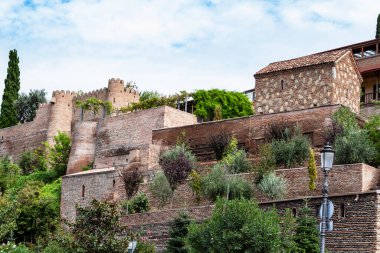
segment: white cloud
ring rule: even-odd
[[[373,38],[380,2],[376,0],[364,0],[359,2],[355,0],[275,1],[225,1],[159,0],[155,1],[139,0],[92,0],[74,1],[62,4],[59,0],[52,1],[36,0],[25,6],[23,0],[0,1],[0,81],[5,78],[9,50],[14,48],[18,50],[20,59],[22,90],[44,88],[49,91],[56,89],[82,90],[86,91],[103,87],[111,77],[119,77],[127,81],[134,80],[142,90],[154,89],[164,93],[214,87],[237,90],[244,90],[253,87],[253,74],[270,62],[295,57]],[[4,83],[0,83],[1,91]]]

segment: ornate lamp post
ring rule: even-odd
[[[320,252],[323,253],[325,252],[325,238],[327,229],[327,225],[332,214],[328,214],[328,174],[331,169],[332,169],[333,165],[334,156],[334,152],[329,144],[330,143],[326,143],[322,151],[321,152],[321,169],[323,170],[324,176],[324,181],[322,191],[323,200],[321,208],[321,213],[322,213],[321,217],[320,236]]]

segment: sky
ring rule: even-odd
[[[243,91],[255,87],[253,74],[271,62],[289,59],[362,41],[373,39],[375,34],[377,16],[380,11],[380,0],[274,0],[268,1],[250,0],[112,0],[0,0],[0,96],[3,92],[7,68],[9,50],[17,49],[20,61],[21,81],[21,92],[27,92],[31,89],[45,89],[50,97],[53,90],[89,91],[106,87],[109,78],[118,78],[136,83],[140,90],[156,90],[164,94],[172,94],[182,90],[191,91],[202,89],[218,88],[230,90]]]

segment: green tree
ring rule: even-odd
[[[145,101],[151,99],[158,99],[162,97],[162,95],[156,91],[143,91],[140,95],[140,96],[139,100],[141,101]]]
[[[364,126],[364,128],[367,132],[370,139],[374,144],[375,145],[376,153],[374,160],[374,164],[376,165],[380,165],[380,115],[373,115],[369,120]]]
[[[221,115],[223,119],[247,116],[253,114],[252,104],[247,97],[242,93],[238,92],[221,90],[217,89],[213,89],[209,90],[198,90],[192,95],[194,99],[196,109],[193,113],[204,120],[213,120],[215,116],[215,109],[218,105],[221,109]]]
[[[188,251],[186,248],[185,241],[186,243],[186,237],[188,233],[188,227],[190,224],[190,217],[185,213],[180,213],[180,215],[170,222],[169,227],[169,239],[167,242],[167,253],[187,253]]]
[[[119,233],[122,232],[122,227],[120,223],[120,216],[121,214],[120,209],[117,204],[105,201],[98,201],[94,199],[89,207],[77,207],[77,214],[75,223],[70,226],[72,235],[74,239],[71,243],[71,249],[75,249],[80,252],[87,253],[123,253],[128,246],[128,242],[126,238],[118,238]]]
[[[380,13],[377,18],[376,34],[376,39],[379,38],[380,38]]]
[[[312,148],[309,148],[309,161],[308,166],[309,184],[309,188],[311,191],[316,189],[316,182],[315,182],[317,178],[317,171],[315,157],[314,152]]]
[[[19,94],[18,94],[20,87],[20,72],[18,64],[19,64],[19,59],[17,55],[17,51],[14,49],[9,52],[9,59],[7,72],[7,76],[5,80],[5,85],[1,107],[0,122],[0,128],[10,127],[16,125],[18,122],[17,116],[17,112],[15,106],[15,102],[17,101]]]
[[[267,211],[262,210],[254,201],[244,200],[231,200],[219,199],[217,202],[210,218],[200,224],[192,223],[189,227],[189,232],[187,240],[190,248],[190,252],[218,252],[222,253],[231,252],[257,252],[261,253],[268,252],[280,252],[281,248],[281,237],[280,218],[274,209]]]
[[[301,209],[299,216],[297,220],[297,225],[295,238],[296,248],[295,252],[304,253],[319,253],[319,232],[317,229],[317,222],[316,218],[312,215],[312,211],[307,205]]]
[[[18,121],[22,123],[31,121],[35,118],[37,109],[38,109],[40,103],[46,103],[46,92],[43,88],[42,90],[30,90],[29,93],[30,94],[22,93],[21,94],[15,103],[15,107],[17,111],[18,117]]]
[[[55,142],[54,146],[52,146],[46,143],[45,145],[46,145],[48,152],[48,159],[51,170],[55,171],[59,177],[66,174],[67,166],[71,148],[71,137],[66,133],[62,132],[58,132],[58,133],[54,138]]]
[[[6,194],[5,193],[5,191],[11,188],[15,183],[19,174],[20,170],[20,169],[17,164],[13,163],[8,157],[5,157],[0,159],[0,195]]]
[[[162,206],[172,197],[173,193],[173,191],[168,180],[167,179],[164,173],[160,172],[157,172],[155,176],[152,183],[150,184],[149,188],[152,193],[153,196],[158,199],[160,203],[158,203]]]

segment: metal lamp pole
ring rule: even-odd
[[[334,152],[328,142],[326,144],[321,152],[321,167],[323,171],[324,175],[324,178],[322,192],[323,200],[321,208],[322,208],[321,216],[320,237],[320,252],[323,253],[325,252],[325,243],[327,227],[327,223],[328,223],[330,218],[331,218],[332,213],[328,213],[328,195],[329,191],[328,186],[328,174],[331,169],[332,169],[334,156]]]

